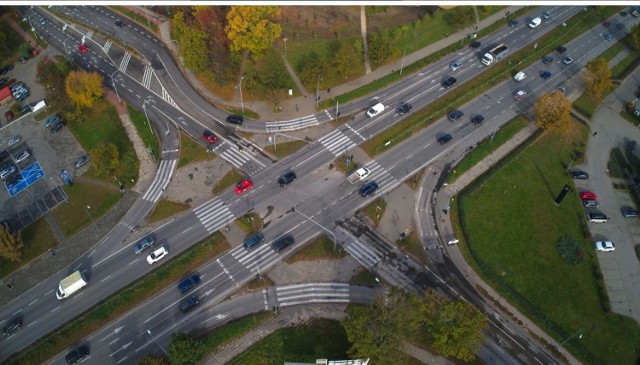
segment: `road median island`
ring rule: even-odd
[[[216,232],[145,276],[131,285],[118,291],[118,292],[66,324],[51,332],[49,336],[43,337],[27,348],[7,360],[8,364],[29,364],[44,363],[49,359],[122,316],[141,303],[145,301],[205,263],[226,251],[231,247],[222,234]],[[93,285],[90,280],[88,286]]]
[[[463,85],[459,85],[426,107],[416,111],[401,121],[392,125],[360,146],[369,156],[373,157],[392,148],[434,122],[456,107],[474,99],[492,87],[511,77],[516,69],[523,69],[540,60],[543,56],[552,52],[559,46],[579,36],[621,9],[621,7],[606,7],[599,13],[591,7],[566,21],[567,27],[560,27],[550,32],[537,40],[536,45],[531,44],[488,68],[483,72]]]

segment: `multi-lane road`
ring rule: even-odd
[[[171,258],[248,211],[256,211],[265,221],[266,244],[248,253],[234,241],[234,248],[199,270],[204,276],[197,293],[202,297],[202,307],[213,305],[241,285],[252,279],[259,270],[267,270],[278,262],[285,253],[277,254],[270,250],[268,243],[285,234],[291,234],[297,239],[294,249],[324,230],[318,224],[338,234],[337,223],[344,221],[370,200],[359,197],[355,186],[348,183],[341,174],[326,167],[338,156],[366,141],[401,118],[394,110],[400,102],[409,101],[419,110],[447,92],[439,84],[449,74],[458,78],[458,88],[486,68],[480,64],[478,53],[467,49],[447,57],[374,95],[389,108],[381,115],[369,120],[361,112],[372,102],[369,98],[340,107],[343,115],[354,113],[355,118],[285,159],[273,162],[251,146],[222,122],[227,115],[209,104],[184,79],[165,48],[153,35],[129,25],[120,29],[113,24],[115,15],[105,8],[89,7],[61,7],[55,10],[65,15],[66,22],[38,8],[21,8],[40,34],[82,68],[100,71],[123,99],[145,111],[163,143],[161,170],[165,171],[125,218],[130,223],[122,224],[70,267],[1,309],[0,318],[9,318],[17,313],[24,317],[25,328],[5,340],[0,350],[0,358],[6,358],[152,270],[142,256],[133,256],[131,246],[121,244],[130,226],[141,220],[159,197],[164,183],[170,179],[176,159],[177,126],[197,138],[204,128],[213,129],[221,138],[214,151],[250,175],[255,184],[253,189],[240,196],[228,191],[185,213],[155,230],[156,239],[168,247]],[[373,171],[368,180],[379,182],[381,194],[392,189],[409,176],[460,144],[472,146],[506,121],[505,112],[530,113],[533,100],[537,93],[554,89],[596,55],[606,49],[607,41],[594,29],[568,44],[567,54],[573,57],[574,65],[562,65],[558,56],[552,65],[545,66],[538,62],[526,70],[529,75],[522,83],[508,80],[485,92],[481,97],[461,107],[466,116],[481,112],[486,119],[480,127],[471,126],[467,117],[455,124],[443,119],[366,164]],[[122,331],[143,332],[150,328],[162,332],[172,332],[182,320],[174,305],[178,296],[175,288],[169,288],[131,314]],[[535,29],[505,27],[482,39],[485,45],[505,43],[515,52],[564,22],[581,11],[581,7],[548,7],[537,11],[551,10],[553,17]],[[60,279],[76,269],[83,271],[89,279],[89,285],[79,293],[62,302],[55,299],[53,291]],[[280,173],[289,169],[297,171],[298,179],[285,188],[278,187],[275,181]],[[121,40],[128,48],[121,47],[94,32],[71,23],[74,19]],[[436,137],[443,132],[451,133],[455,137],[446,150],[436,142]],[[363,245],[363,257],[369,257],[371,267],[383,258]],[[244,129],[266,131],[270,125],[257,121],[245,123]],[[529,93],[529,98],[517,104],[511,94],[521,87]],[[345,235],[340,243],[345,247],[357,246],[357,239]],[[453,73],[447,66],[454,60],[463,60],[464,66]],[[536,75],[540,69],[551,70],[552,78],[543,81]],[[320,123],[330,120],[327,112],[315,114],[315,121]],[[76,46],[83,40],[90,47],[87,53],[81,53]],[[106,350],[103,354],[105,363],[118,361]],[[44,26],[35,20],[42,16],[49,20]],[[141,54],[141,61],[127,49],[134,49]]]

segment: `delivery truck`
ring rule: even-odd
[[[83,276],[80,271],[76,271],[67,277],[60,281],[59,286],[56,292],[56,297],[61,300],[70,296],[87,285],[87,282]]]
[[[508,48],[505,44],[500,44],[492,49],[484,55],[481,61],[484,65],[489,66],[495,62],[498,61],[507,56],[508,52]]]

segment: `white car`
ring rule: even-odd
[[[528,26],[533,29],[540,25],[542,21],[540,17],[535,17],[537,18],[532,19]]]
[[[514,80],[518,82],[519,82],[525,79],[526,78],[526,74],[524,72],[520,71],[514,76]]]
[[[16,171],[16,167],[14,165],[11,165],[7,166],[3,169],[0,172],[0,179],[4,179],[15,171]]]
[[[8,142],[8,145],[11,146],[18,143],[22,141],[22,137],[20,135],[16,135],[16,136],[11,137]]]
[[[461,61],[455,60],[450,66],[451,71],[455,71],[460,68],[463,64]]]
[[[149,264],[153,264],[153,263],[158,261],[164,257],[168,254],[168,250],[164,247],[160,247],[154,251],[147,257],[147,261]]]
[[[372,118],[379,114],[383,112],[385,108],[383,104],[382,103],[378,103],[370,108],[366,113],[369,118]]]
[[[18,163],[25,161],[31,156],[28,150],[24,150],[17,156],[15,162]]]
[[[566,65],[569,65],[573,63],[573,59],[570,57],[565,57],[567,58],[563,59],[563,63]]]
[[[598,241],[596,242],[595,243],[595,248],[597,252],[605,252],[614,251],[615,249],[615,245],[610,241]]]
[[[515,93],[514,94],[514,98],[518,101],[520,101],[526,98],[527,94],[524,90],[519,90]]]

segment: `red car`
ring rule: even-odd
[[[249,179],[245,179],[237,184],[235,188],[235,192],[239,195],[253,187],[253,184],[251,180]]]
[[[583,200],[596,200],[597,198],[595,193],[589,191],[585,191],[580,193],[580,198]]]
[[[84,54],[85,53],[89,50],[88,49],[84,44],[79,44],[79,46],[78,47],[80,52]]]
[[[207,130],[206,130],[202,132],[202,137],[206,142],[210,143],[214,143],[217,141],[217,137],[211,131]]]

